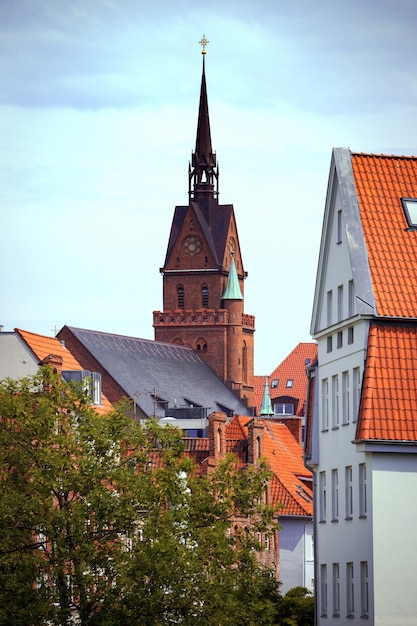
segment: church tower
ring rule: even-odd
[[[229,204],[219,204],[219,171],[216,155],[212,150],[205,70],[205,47],[208,42],[203,35],[201,42],[203,58],[202,75],[195,149],[189,165],[189,204],[185,206],[176,206],[173,218],[164,265],[160,270],[163,276],[163,311],[154,311],[153,324],[155,331],[155,340],[189,346],[198,351],[207,363],[247,406],[253,406],[254,347],[255,317],[244,313],[244,280],[247,274],[244,270],[233,206]]]

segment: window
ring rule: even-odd
[[[355,423],[357,421],[359,408],[361,388],[361,380],[360,369],[361,368],[357,367],[353,369],[353,410],[352,419]]]
[[[246,342],[243,342],[242,351],[242,374],[243,382],[247,384],[248,380],[248,350]]]
[[[354,281],[353,280],[349,280],[348,285],[348,317],[352,317],[354,315],[355,311],[354,305],[355,303],[354,285]]]
[[[323,563],[320,567],[320,602],[321,606],[320,609],[320,613],[322,617],[327,617],[327,565]]]
[[[207,308],[209,299],[208,296],[208,287],[204,285],[203,285],[201,289],[202,305],[202,307]]]
[[[352,326],[353,327],[348,327],[348,344],[353,344],[354,342],[354,327]]]
[[[221,428],[218,428],[217,431],[217,442],[216,440],[217,446],[217,452],[220,453],[222,452],[222,432]]]
[[[339,378],[337,374],[332,377],[332,428],[335,429],[339,427],[340,400],[339,397]]]
[[[350,420],[350,384],[349,371],[344,371],[342,374],[342,424],[347,425]]]
[[[338,473],[338,469],[333,469],[332,472],[332,522],[338,521],[339,513],[339,496]]]
[[[337,217],[337,244],[341,244],[342,242],[342,211],[340,210],[338,210]]]
[[[322,522],[326,522],[327,508],[327,502],[326,479],[326,472],[322,471],[319,475],[319,490],[320,494],[319,507],[319,512],[320,516],[319,521]]]
[[[199,351],[207,352],[207,345],[205,341],[201,339],[197,342],[196,346],[196,350]]]
[[[294,404],[290,403],[275,403],[274,406],[274,413],[277,415],[294,415]]]
[[[343,320],[343,285],[339,285],[338,287],[337,314],[337,321],[339,322]]]
[[[367,491],[366,468],[366,464],[362,462],[359,466],[359,516],[364,519],[367,515]]]
[[[181,285],[177,287],[177,298],[178,308],[183,309],[184,307],[184,289]]]
[[[324,431],[328,430],[329,426],[329,409],[328,386],[328,378],[322,380],[322,430]]]
[[[273,379],[271,383],[271,388],[277,388],[279,383],[279,380],[277,379]]]
[[[256,458],[259,458],[261,455],[261,440],[259,436],[256,439],[256,446],[255,450]]]
[[[333,617],[340,617],[340,568],[339,563],[333,563]]]
[[[417,198],[401,198],[401,200],[406,218],[410,228],[417,228]]]
[[[333,322],[332,321],[332,305],[333,307],[332,300],[333,300],[332,295],[332,290],[327,291],[327,326],[331,326]]]
[[[352,617],[354,614],[354,569],[353,562],[347,562],[346,565],[346,589],[347,611],[347,617]]]
[[[343,332],[341,331],[340,330],[337,334],[337,348],[339,348],[343,347]]]
[[[102,387],[101,378],[101,374],[96,372],[92,372],[91,377],[91,391],[92,403],[95,405],[101,405],[101,385]]]
[[[101,374],[97,372],[91,372],[87,370],[66,370],[62,372],[62,376],[65,381],[74,384],[88,396],[92,404],[97,405],[101,405],[101,390],[102,386],[101,379]]]
[[[330,337],[327,337],[327,351],[328,353],[332,352],[332,336],[328,336]]]
[[[353,496],[352,473],[352,466],[346,466],[345,469],[345,519],[352,519],[353,515]]]
[[[361,597],[361,617],[366,619],[369,615],[369,592],[368,569],[368,561],[361,561],[360,566],[360,575]]]
[[[293,379],[288,379],[286,383],[286,387],[288,388],[292,388],[293,386]]]

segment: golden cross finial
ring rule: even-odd
[[[199,43],[202,47],[202,54],[204,55],[206,54],[206,50],[205,49],[209,42],[206,38],[204,33],[203,36]]]

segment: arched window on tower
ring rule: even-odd
[[[177,294],[178,304],[178,308],[183,309],[184,307],[184,287],[181,285],[180,284],[177,288]]]
[[[222,451],[222,447],[221,442],[222,444],[221,430],[219,427],[217,430],[217,452],[221,453]]]
[[[202,307],[206,308],[208,307],[209,299],[209,293],[207,285],[203,285],[201,289],[202,305]]]
[[[244,382],[247,383],[248,381],[248,362],[247,347],[246,342],[243,342],[242,355],[242,377]]]
[[[206,352],[207,350],[207,345],[206,341],[202,338],[199,338],[196,343],[195,348],[197,351],[201,351]]]

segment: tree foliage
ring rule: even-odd
[[[274,624],[278,593],[275,581],[256,559],[256,551],[262,549],[255,539],[258,531],[266,532],[274,530],[273,510],[262,502],[262,494],[269,476],[268,468],[262,464],[242,471],[233,457],[227,457],[208,475],[199,472],[192,460],[185,456],[180,433],[174,428],[161,428],[153,421],[140,425],[127,416],[126,406],[121,406],[107,415],[98,415],[89,404],[83,390],[64,382],[47,368],[42,368],[36,376],[15,381],[9,379],[0,383],[0,624],[17,625],[67,624],[74,623],[102,626],[112,625],[207,624]],[[245,528],[236,534],[227,532],[235,518],[245,519]]]
[[[280,626],[314,626],[314,596],[307,588],[298,586],[288,590],[285,595],[280,597],[277,604],[276,619],[276,624]]]

